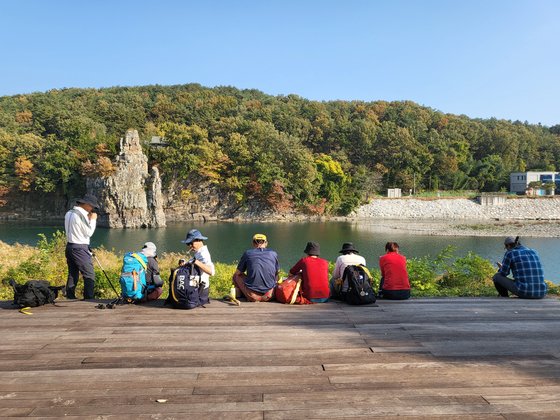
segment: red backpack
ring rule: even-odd
[[[275,298],[277,302],[287,304],[310,304],[314,303],[304,297],[301,290],[301,284],[302,280],[300,275],[298,274],[296,275],[292,275],[284,280],[279,281],[275,288]]]

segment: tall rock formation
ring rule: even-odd
[[[97,196],[100,203],[100,212],[97,225],[112,228],[166,227],[166,219],[163,210],[163,202],[159,172],[156,167],[152,167],[148,174],[148,160],[142,151],[137,130],[128,130],[124,139],[121,139],[120,152],[114,163],[116,171],[112,176],[100,178],[89,178],[86,184],[88,192]]]

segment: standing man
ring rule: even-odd
[[[492,279],[498,292],[501,297],[509,297],[508,291],[521,298],[530,299],[539,299],[544,297],[547,292],[547,286],[544,280],[544,271],[539,256],[535,250],[522,246],[519,241],[519,237],[507,237],[504,242],[506,250],[502,263],[497,263],[499,269]],[[513,279],[506,277],[511,271]]]
[[[196,229],[192,229],[187,234],[185,240],[181,241],[181,242],[186,244],[190,251],[194,251],[194,255],[188,263],[191,263],[201,269],[201,283],[205,286],[199,292],[200,300],[201,304],[209,303],[209,286],[210,276],[215,275],[215,269],[209,250],[203,241],[209,239],[202,235],[200,231]]]
[[[277,253],[273,250],[267,248],[268,243],[267,238],[264,234],[254,234],[252,242],[253,248],[245,251],[240,260],[236,270],[233,276],[233,281],[238,290],[246,297],[248,301],[260,301],[264,302],[272,299],[275,286],[277,282],[279,269],[279,265]]]
[[[97,197],[87,194],[81,199],[77,200],[77,205],[67,212],[65,216],[65,231],[67,239],[67,243],[65,252],[68,268],[68,276],[65,293],[67,299],[76,299],[75,291],[81,272],[84,282],[84,292],[83,297],[87,300],[94,298],[95,275],[90,248],[90,239],[95,230],[97,215],[94,210],[98,208]]]

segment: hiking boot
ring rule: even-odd
[[[64,298],[68,300],[77,300],[76,296],[68,291],[65,285],[61,290],[61,292]]]

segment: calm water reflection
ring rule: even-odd
[[[244,250],[250,247],[251,238],[254,233],[265,233],[269,239],[269,246],[278,251],[282,268],[286,270],[300,258],[307,241],[314,240],[320,242],[322,257],[333,261],[338,255],[342,243],[348,241],[353,242],[370,266],[377,266],[377,259],[383,252],[386,241],[395,241],[400,244],[402,253],[409,257],[432,256],[436,254],[448,245],[456,246],[458,255],[464,255],[469,251],[473,251],[480,255],[493,261],[500,260],[503,254],[502,237],[493,237],[432,236],[413,234],[402,231],[382,232],[377,225],[368,223],[338,222],[264,223],[190,223],[172,224],[164,229],[136,229],[132,230],[97,229],[91,242],[94,247],[102,246],[120,252],[138,249],[146,241],[152,241],[157,244],[159,253],[168,251],[183,252],[185,248],[181,241],[189,229],[196,227],[209,238],[207,242],[214,260],[231,263],[238,260]],[[0,223],[0,240],[11,244],[16,242],[33,245],[37,243],[39,232],[49,236],[57,230],[63,230],[63,226],[25,225]],[[543,261],[546,278],[556,282],[560,279],[560,263],[557,250],[560,238],[522,238],[522,242],[527,246],[537,249]]]

